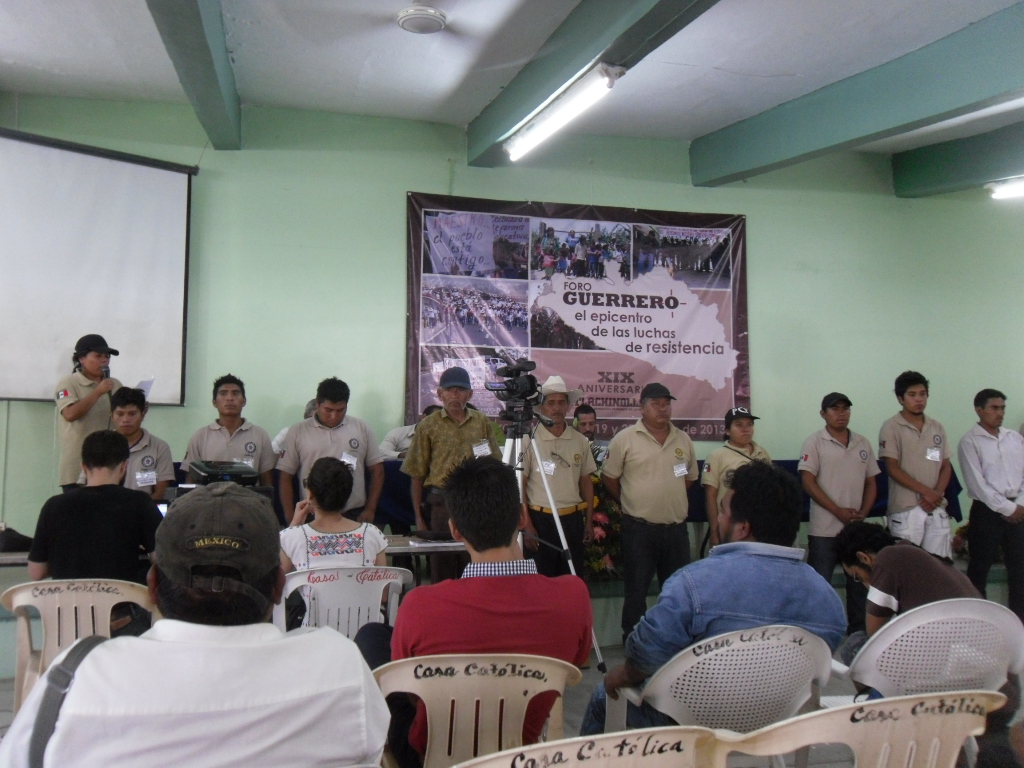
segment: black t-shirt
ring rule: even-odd
[[[115,485],[103,485],[79,488],[51,498],[42,507],[28,560],[48,564],[51,577],[57,579],[91,578],[116,579],[140,582],[143,571],[139,558],[141,551],[152,552],[155,546],[155,530],[163,518],[149,494]]]

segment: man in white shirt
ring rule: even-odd
[[[156,559],[149,575],[149,591],[164,616],[142,637],[121,637],[104,642],[87,654],[75,673],[44,755],[45,765],[67,767],[177,765],[199,768],[229,765],[370,765],[380,763],[390,717],[383,696],[354,644],[332,629],[296,630],[287,634],[268,623],[274,603],[280,602],[284,584],[277,521],[267,499],[230,482],[198,488],[173,503],[156,536]],[[0,766],[27,766],[32,729],[48,684],[43,680],[34,686],[0,745]]]
[[[391,430],[386,434],[379,447],[380,453],[385,460],[404,460],[412,441],[419,419],[416,424],[399,427]],[[427,416],[436,411],[441,410],[441,405],[433,404],[428,406],[423,410],[420,419]]]
[[[1019,433],[1001,427],[1005,413],[1005,395],[996,389],[983,389],[975,396],[974,407],[980,421],[962,437],[958,447],[958,455],[968,496],[974,500],[970,510],[968,540],[970,559],[967,574],[978,591],[985,596],[988,573],[1001,547],[1006,565],[1010,607],[1024,622],[1024,525],[1020,525],[1024,517],[1024,439]]]

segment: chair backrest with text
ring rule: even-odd
[[[849,667],[848,676],[861,684],[870,686],[886,697],[952,690],[997,690],[1006,682],[1008,672],[1024,673],[1024,626],[1015,614],[997,603],[983,599],[959,598],[926,604],[895,617],[880,628],[863,646]]]
[[[455,763],[522,745],[522,730],[528,704],[539,693],[551,691],[561,696],[566,685],[575,685],[583,677],[576,667],[566,662],[546,657],[520,654],[459,654],[410,658],[389,663],[376,669],[374,674],[385,696],[397,692],[412,693],[422,701],[426,709],[428,734],[424,768],[447,768]],[[547,733],[560,738],[562,728],[560,707],[553,707]]]
[[[718,733],[716,743],[717,757],[707,765],[725,766],[729,751],[735,751],[750,755],[782,755],[817,744],[848,744],[856,758],[856,765],[877,768],[953,768],[966,739],[984,732],[986,715],[1003,704],[1006,698],[1003,694],[977,690],[871,700],[800,716],[745,735]]]
[[[831,669],[831,653],[827,644],[811,631],[787,625],[770,625],[732,632],[704,639],[681,651],[649,679],[636,703],[642,700],[682,724],[747,732],[792,716],[815,697],[816,690],[827,682]],[[626,728],[624,699],[636,696],[628,691],[618,702],[609,699],[605,732]]]
[[[713,730],[696,726],[671,726],[667,727],[640,729],[628,732],[557,740],[529,746],[514,748],[459,764],[456,768],[547,768],[554,766],[561,768],[633,768],[638,765],[647,768],[705,768],[712,757],[712,747],[715,737]]]
[[[0,604],[16,615],[18,636],[15,681],[14,711],[17,711],[33,686],[58,654],[81,637],[92,635],[110,636],[111,609],[118,603],[136,603],[159,618],[146,587],[136,583],[117,580],[82,579],[78,580],[48,580],[26,583],[9,588],[0,597]],[[30,607],[39,611],[42,628],[42,643],[38,646],[33,644]]]
[[[383,591],[388,587],[388,623],[393,626],[401,592],[413,582],[412,574],[407,569],[376,566],[358,566],[354,567],[328,567],[299,570],[287,574],[284,593],[281,601],[274,609],[272,622],[282,630],[286,629],[285,598],[294,590],[302,588],[307,608],[306,626],[330,627],[351,639],[364,624],[381,621]]]

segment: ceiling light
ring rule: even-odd
[[[990,185],[992,192],[991,199],[1008,199],[1020,197],[1024,197],[1024,178],[1017,177],[997,184]]]
[[[598,63],[574,82],[519,129],[503,146],[511,161],[516,161],[577,117],[606,95],[617,80],[626,72],[625,68]]]
[[[446,16],[442,11],[432,7],[420,5],[407,8],[399,12],[396,19],[399,26],[406,31],[418,34],[430,34],[442,31],[446,26]]]

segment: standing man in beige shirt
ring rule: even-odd
[[[936,420],[926,417],[924,412],[929,399],[929,382],[923,375],[915,371],[905,371],[896,378],[894,390],[902,410],[882,425],[879,437],[879,457],[884,460],[889,477],[887,519],[890,532],[901,539],[911,537],[910,522],[912,512],[918,507],[928,515],[938,515],[938,523],[945,523],[948,543],[948,516],[945,511],[946,502],[944,494],[952,473],[948,442],[943,425]]]
[[[693,444],[686,434],[671,424],[673,396],[663,384],[653,383],[643,387],[640,401],[641,419],[635,424],[621,430],[611,441],[608,456],[602,468],[602,478],[608,492],[622,507],[622,548],[625,597],[622,614],[623,637],[627,637],[646,610],[646,596],[655,573],[661,585],[678,569],[690,562],[690,545],[686,521],[688,510],[687,490],[697,478],[698,471]]]
[[[523,466],[523,505],[528,512],[525,545],[528,550],[534,550],[538,573],[547,576],[558,576],[569,572],[554,519],[558,514],[571,557],[576,575],[583,577],[584,547],[593,537],[592,519],[594,503],[594,487],[590,476],[597,468],[587,438],[567,423],[566,418],[569,409],[582,395],[580,389],[569,391],[561,376],[551,376],[541,387],[542,402],[537,410],[554,423],[550,426],[538,424],[533,436],[542,458],[539,466],[531,444],[524,449]],[[552,511],[541,474],[547,477],[556,508]]]

